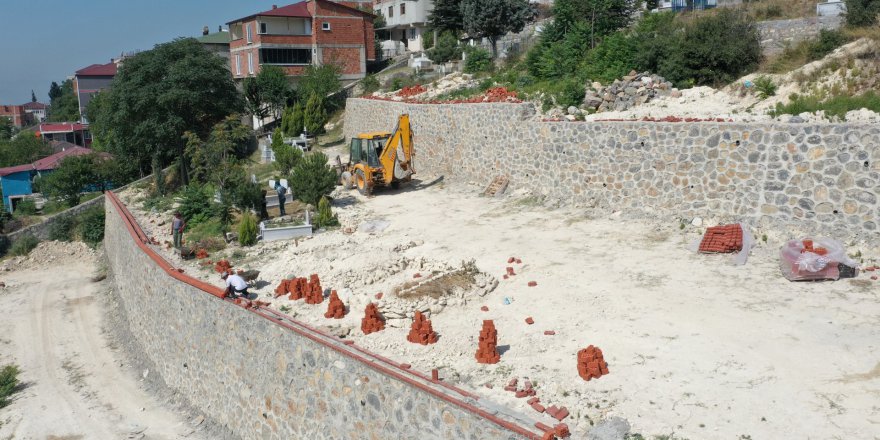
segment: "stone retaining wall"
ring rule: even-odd
[[[19,238],[26,235],[32,235],[40,240],[48,240],[51,229],[59,220],[70,217],[74,217],[92,207],[104,205],[104,194],[100,196],[48,217],[41,222],[26,227],[7,234],[6,237],[10,243],[14,242]]]
[[[189,406],[205,413],[215,425],[227,428],[232,435],[245,439],[372,439],[379,438],[414,439],[520,439],[541,437],[527,429],[533,421],[481,400],[477,400],[413,374],[390,361],[369,354],[338,339],[312,331],[269,311],[246,309],[213,295],[220,291],[177,272],[136,238],[113,195],[107,197],[105,251],[117,295],[128,318],[126,331],[138,341],[166,385],[184,397]]]
[[[619,210],[634,216],[688,220],[697,217],[726,221],[743,221],[756,227],[772,228],[782,234],[826,234],[842,239],[861,239],[877,245],[880,214],[880,126],[849,124],[590,122],[539,122],[532,104],[458,104],[426,105],[351,98],[347,103],[344,128],[347,139],[357,132],[393,129],[398,114],[410,113],[416,151],[415,168],[421,175],[443,175],[451,179],[487,185],[495,175],[509,175],[511,188],[527,188],[541,195],[610,212]]]
[[[765,21],[757,23],[762,40],[761,45],[765,55],[769,55],[781,53],[787,45],[793,45],[799,42],[818,36],[821,30],[831,30],[840,28],[843,24],[844,16],[822,16],[797,19]]]

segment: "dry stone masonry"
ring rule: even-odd
[[[880,213],[880,126],[867,124],[743,123],[705,122],[689,123],[629,122],[539,122],[533,104],[410,104],[349,98],[344,129],[347,137],[359,132],[392,128],[399,114],[410,113],[418,156],[415,165],[421,176],[444,176],[449,179],[486,185],[495,175],[509,175],[511,188],[527,188],[542,196],[606,212],[621,211],[631,216],[688,220],[699,217],[727,223],[744,222],[758,228],[771,228],[781,234],[831,235],[839,239],[858,239],[877,244]]]

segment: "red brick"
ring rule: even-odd
[[[557,413],[553,415],[553,417],[560,421],[561,421],[567,417],[568,417],[569,413],[570,412],[566,409],[568,408],[562,407]]]
[[[556,333],[557,332],[550,330],[546,330],[548,331],[544,331],[544,335],[555,335]]]
[[[534,323],[534,321],[532,317],[527,317],[525,320],[525,322],[529,325],[535,324]]]
[[[529,287],[533,287],[537,286],[537,282],[533,281],[531,281],[527,283]]]
[[[538,412],[541,413],[545,412],[545,407],[539,403],[535,402],[537,403],[531,404],[531,407]]]

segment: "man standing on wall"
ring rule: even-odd
[[[179,211],[174,212],[174,217],[172,221],[172,228],[173,244],[176,249],[180,249],[182,240],[183,233],[186,223],[182,217]]]

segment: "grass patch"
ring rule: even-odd
[[[36,248],[40,241],[32,235],[27,234],[21,237],[16,240],[12,245],[9,250],[9,254],[13,256],[25,256],[29,254],[34,248]]]
[[[844,45],[853,40],[853,38],[850,34],[837,30],[821,30],[818,37],[802,41],[796,44],[787,46],[781,54],[769,60],[762,68],[763,71],[771,73],[785,73],[796,69],[810,62],[818,60],[829,54],[839,47]]]
[[[869,91],[861,95],[853,96],[838,95],[825,99],[821,96],[813,95],[803,96],[794,94],[789,104],[784,105],[779,103],[771,113],[774,117],[785,114],[793,115],[797,115],[801,113],[815,113],[821,110],[825,112],[826,117],[830,118],[834,117],[844,120],[847,112],[864,108],[871,110],[875,112],[880,112],[880,96],[873,91]]]

